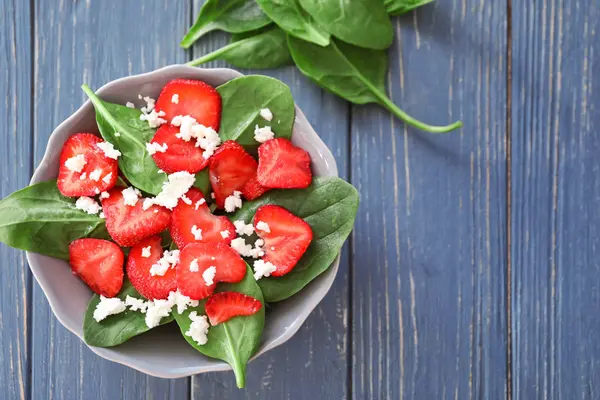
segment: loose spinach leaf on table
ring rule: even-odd
[[[213,60],[223,60],[239,68],[274,68],[293,63],[287,45],[285,32],[277,27],[275,27],[265,32],[258,33],[257,35],[246,37],[240,40],[236,40],[234,36],[231,43],[215,51],[200,57],[186,64],[197,66]]]
[[[344,242],[352,230],[359,202],[359,195],[353,186],[339,178],[333,177],[315,177],[311,186],[306,189],[292,190],[276,190],[268,192],[257,200],[244,202],[243,206],[237,213],[230,217],[232,221],[243,220],[247,223],[251,223],[257,209],[266,204],[274,204],[284,207],[292,213],[302,218],[311,226],[313,233],[313,239],[306,252],[292,271],[282,277],[275,277],[263,278],[258,281],[266,302],[275,302],[283,300],[297,293],[316,277],[329,268],[337,256]]]
[[[165,174],[159,173],[159,169],[154,162],[151,156],[147,151],[145,146],[154,136],[155,130],[149,126],[148,122],[140,120],[141,110],[103,101],[85,84],[81,87],[90,99],[96,110],[96,120],[102,137],[122,153],[118,160],[120,170],[130,183],[142,191],[155,195],[161,191],[163,182],[167,179]],[[115,132],[121,134],[116,137]]]
[[[406,123],[423,130],[434,133],[445,133],[461,127],[462,123],[458,122],[445,126],[434,126],[426,124],[412,117],[398,107],[387,97],[385,89],[385,77],[387,69],[387,55],[385,51],[360,48],[337,40],[333,40],[326,48],[303,41],[288,35],[288,44],[293,58],[298,68],[307,76],[324,88],[356,104],[375,103],[380,104]]]
[[[111,315],[98,323],[93,317],[94,312],[100,300],[100,296],[96,294],[89,303],[84,318],[84,340],[89,345],[99,347],[112,347],[123,343],[133,337],[146,332],[150,330],[146,324],[145,319],[145,315],[143,312],[127,310],[119,314]],[[122,288],[117,297],[124,301],[128,295],[140,299],[146,300],[132,285],[128,279],[124,279]],[[168,323],[173,321],[173,315],[161,319],[161,325]]]
[[[323,46],[328,45],[330,40],[330,34],[324,29],[305,11],[301,7],[297,0],[256,0],[263,10],[275,23],[289,34],[301,39]]]
[[[30,251],[65,260],[69,259],[68,247],[70,242],[91,235],[95,237],[103,237],[104,220],[95,215],[91,215],[75,207],[75,199],[64,196],[58,190],[56,180],[52,180],[32,185],[13,193],[0,201],[0,241],[19,249]]]
[[[382,0],[353,0],[349,1],[329,0],[299,0],[302,7],[322,27],[334,36],[344,41],[361,47],[380,50],[388,48],[392,44],[393,38],[393,28],[389,17]]]
[[[201,353],[210,357],[220,359],[230,364],[235,373],[237,386],[241,388],[245,387],[245,372],[247,363],[258,347],[264,326],[265,318],[264,300],[261,291],[253,277],[252,272],[248,266],[245,278],[241,282],[230,284],[218,283],[217,292],[232,291],[246,294],[259,300],[264,306],[257,313],[251,316],[244,316],[236,317],[228,321],[209,328],[208,341],[205,345],[199,345],[190,337],[186,335],[191,325],[189,314],[194,310],[200,315],[204,315],[205,300],[201,301],[199,307],[189,308],[181,315],[174,311],[175,318],[185,339],[192,346]]]
[[[289,87],[280,81],[271,77],[256,75],[250,75],[234,79],[216,88],[222,99],[222,114],[219,134],[222,140],[235,140],[247,148],[256,147],[259,143],[254,140],[254,132],[256,124],[262,127],[270,125],[276,137],[291,138],[295,115],[294,101]],[[259,113],[262,108],[269,108],[273,114],[273,119],[269,122],[262,118]]]
[[[181,41],[180,45],[185,48],[188,48],[198,39],[208,32],[215,30],[221,30],[232,33],[236,33],[252,31],[262,27],[268,25],[272,22],[262,11],[255,0],[207,0],[202,7],[195,22],[188,32]]]
[[[426,4],[432,3],[435,0],[385,0],[384,3],[386,7],[388,14],[396,16],[404,14]]]

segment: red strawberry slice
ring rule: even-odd
[[[200,124],[212,128],[217,132],[219,129],[221,114],[221,98],[219,94],[213,87],[202,81],[186,79],[176,79],[167,83],[163,88],[156,103],[155,108],[157,112],[163,111],[165,114],[164,118],[170,122],[176,116],[183,116],[190,115]]]
[[[191,201],[191,205],[183,201],[179,201],[178,205],[172,210],[171,226],[170,231],[172,237],[179,249],[183,249],[187,244],[198,242],[204,243],[209,242],[222,242],[229,244],[236,236],[234,224],[226,217],[213,215],[205,201],[202,193],[199,189],[192,188],[186,193],[186,197]],[[200,234],[201,238],[197,240],[192,230],[196,231],[197,229],[201,230]],[[224,237],[220,232],[228,232]]]
[[[255,214],[254,219],[254,225],[256,233],[265,242],[263,248],[264,254],[263,261],[272,263],[277,269],[271,274],[274,276],[282,276],[290,272],[298,262],[309,246],[313,236],[311,227],[302,219],[294,215],[284,208],[276,205],[266,205],[259,208]],[[259,229],[259,222],[267,223],[269,232]]]
[[[259,156],[259,164],[257,174],[258,182],[262,185],[269,188],[305,188],[310,185],[312,178],[312,174],[310,166],[310,156],[306,151],[293,145],[289,140],[282,138],[275,138],[264,143],[258,148]]]
[[[203,157],[203,150],[199,147],[194,146],[196,142],[192,140],[187,142],[174,136],[179,133],[179,128],[164,123],[156,132],[151,142],[162,146],[166,144],[168,149],[164,152],[158,151],[152,155],[153,160],[160,169],[169,174],[180,171],[186,171],[190,173],[195,173],[205,168],[208,164],[209,160]]]
[[[271,189],[261,185],[258,181],[255,174],[251,179],[248,180],[244,186],[241,191],[245,199],[249,200],[253,200],[263,195],[263,194]]]
[[[73,274],[79,277],[96,293],[108,297],[115,297],[119,292],[122,286],[124,274],[123,269],[124,255],[119,246],[107,240],[88,238],[83,238],[71,242],[69,246],[69,260]]]
[[[109,190],[115,185],[118,174],[118,161],[107,157],[97,144],[105,141],[92,133],[78,133],[68,138],[62,149],[59,162],[59,168],[57,184],[59,190],[63,195],[72,197],[79,196],[93,196],[103,191]],[[69,160],[75,157],[84,158],[85,164],[81,167],[74,170],[69,169]]]
[[[144,239],[132,248],[129,253],[126,269],[128,277],[135,289],[143,296],[148,299],[166,299],[171,291],[177,291],[176,272],[174,268],[168,269],[164,275],[156,275],[152,276],[150,272],[152,265],[157,263],[163,256],[163,252],[160,236],[152,236]],[[149,257],[143,257],[148,253],[143,251],[149,247]]]
[[[262,305],[260,301],[250,296],[236,292],[220,292],[212,295],[207,301],[205,306],[205,310],[212,326],[214,326],[227,321],[237,316],[248,316],[256,314],[262,307]]]
[[[192,243],[183,248],[180,255],[180,261],[176,268],[177,272],[177,283],[179,291],[183,294],[195,300],[203,299],[212,294],[215,289],[217,282],[238,282],[242,280],[246,273],[246,264],[236,251],[224,243]],[[211,285],[207,285],[203,275],[206,270],[214,265],[216,272]]]
[[[211,158],[209,169],[209,177],[212,188],[215,194],[215,201],[218,207],[223,208],[225,200],[228,196],[232,195],[234,191],[242,191],[246,183],[256,174],[257,166],[257,162],[243,147],[233,140],[228,140],[219,147]]]
[[[123,187],[117,187],[109,192],[109,197],[101,201],[106,220],[106,228],[112,239],[121,246],[125,247],[129,247],[134,245],[144,238],[160,233],[169,227],[171,218],[171,213],[165,208],[154,205],[143,211],[143,199],[139,198],[135,206],[125,205],[122,193]]]

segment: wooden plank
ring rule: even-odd
[[[594,399],[599,397],[596,378],[600,375],[600,344],[596,333],[600,328],[597,311],[600,306],[598,260],[600,256],[600,213],[599,209],[600,183],[598,179],[600,143],[598,132],[600,117],[597,107],[600,102],[600,81],[594,77],[599,72],[598,55],[600,48],[597,33],[600,29],[600,6],[595,0],[561,1],[552,0],[529,5],[513,13],[512,114],[512,222],[513,372],[513,394],[515,399],[547,398]]]
[[[170,64],[184,61],[185,54],[177,48],[176,44],[189,17],[190,6],[182,2],[158,1],[69,1],[41,0],[35,2],[35,36],[34,157],[37,165],[43,154],[47,139],[53,128],[75,111],[86,99],[79,86],[85,82],[95,89],[115,78],[147,71]],[[189,378],[171,381],[154,378],[102,359],[94,354],[75,336],[62,327],[53,316],[39,286],[35,285],[33,292],[32,383],[32,399],[64,398],[103,399],[186,399],[189,393]]]
[[[236,388],[233,372],[226,372],[197,375],[192,378],[192,399],[219,398],[227,399],[248,398],[265,400],[270,399],[347,399],[347,359],[348,287],[349,254],[347,245],[342,252],[342,258],[337,278],[330,292],[312,314],[297,334],[288,342],[251,362],[248,367],[247,388],[243,391]],[[273,70],[241,70],[242,73],[255,73],[269,75],[281,80],[290,86],[296,101],[316,130],[332,151],[336,159],[341,176],[347,178],[348,165],[348,107],[345,102],[321,90],[302,76],[295,66]],[[216,49],[227,43],[227,34],[213,33],[193,47],[195,57]],[[194,18],[203,1],[195,1]],[[221,62],[214,62],[207,66],[227,66]]]
[[[0,94],[4,95],[0,111],[0,170],[2,174],[0,180],[0,199],[28,184],[32,168],[30,157],[32,139],[31,130],[31,40],[29,14],[29,2],[20,2],[8,0],[0,0],[0,52],[3,56],[0,60]],[[30,356],[29,341],[30,329],[31,277],[23,252],[1,244],[0,249],[0,259],[2,263],[0,277],[0,339],[2,346],[0,352],[0,387],[3,393],[2,397],[10,399],[26,399],[29,393],[30,377]]]
[[[352,396],[357,399],[504,399],[507,391],[507,350],[506,295],[507,291],[506,116],[506,52],[507,48],[506,1],[453,0],[436,2],[395,21],[396,40],[390,49],[390,71],[388,82],[393,100],[411,114],[432,123],[445,124],[462,118],[464,129],[445,135],[432,135],[407,127],[377,106],[357,106],[352,109],[351,179],[362,195],[352,246]]]

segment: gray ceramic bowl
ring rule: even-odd
[[[192,348],[174,327],[165,326],[136,337],[119,346],[111,348],[89,347],[97,354],[106,359],[120,363],[154,376],[166,378],[177,378],[205,372],[227,370],[231,368],[222,361],[205,357]],[[68,264],[63,261],[27,251],[27,258],[32,272],[44,292],[57,319],[69,330],[83,340],[83,317],[92,293],[86,285],[72,274]],[[260,346],[255,358],[290,339],[298,330],[311,312],[327,293],[333,283],[339,264],[339,256],[330,268],[307,286],[300,294],[277,304],[269,312]],[[243,75],[231,69],[202,69],[175,64],[149,73],[119,79],[105,85],[97,92],[102,99],[116,103],[124,104],[128,101],[139,103],[137,97],[138,93],[156,98],[164,84],[175,78],[186,78],[199,79],[216,86]],[[63,144],[71,134],[82,132],[98,132],[92,104],[88,101],[70,117],[56,128],[50,137],[45,154],[31,181],[32,184],[57,177],[59,155]],[[311,153],[313,173],[319,176],[338,176],[337,166],[331,153],[313,129],[300,109],[296,105],[296,119],[293,129],[293,142]]]

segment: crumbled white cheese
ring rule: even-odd
[[[133,187],[129,187],[127,188],[122,190],[122,194],[125,205],[131,206],[135,206],[137,204],[139,197],[141,194],[139,190]]]
[[[138,99],[142,100],[141,99],[143,98],[141,94],[138,94]]]
[[[163,251],[163,256],[157,262],[151,266],[150,271],[151,276],[164,276],[167,271],[171,268],[175,267],[179,261],[180,255],[180,251],[176,249],[171,251],[167,250]]]
[[[167,123],[167,120],[160,118],[165,116],[166,114],[164,111],[156,112],[156,110],[153,110],[148,113],[142,113],[140,116],[140,120],[148,122],[150,127],[153,128],[159,127],[161,125]]]
[[[247,224],[242,220],[237,220],[233,222],[236,229],[236,233],[239,235],[245,235],[249,236],[253,234],[254,232],[254,228],[252,224]]]
[[[75,172],[80,173],[83,169],[87,162],[86,163],[85,157],[82,153],[72,157],[66,160],[64,164],[66,168],[73,172]]]
[[[184,194],[181,198],[181,199],[185,204],[190,205],[192,204],[192,200],[190,199],[185,195]]]
[[[105,214],[104,212],[100,212],[99,217],[99,218],[104,219],[105,219]]]
[[[276,247],[272,246],[271,245],[270,250],[274,251],[276,249],[274,248]]]
[[[191,232],[196,240],[198,241],[202,240],[202,230],[200,229],[195,225],[194,224],[191,228]]]
[[[268,121],[272,121],[273,117],[273,115],[270,109],[268,108],[264,108],[260,110],[260,116],[264,119]]]
[[[147,302],[147,309],[145,319],[146,324],[149,328],[153,328],[159,325],[162,318],[169,316],[174,305],[173,302],[167,299],[155,299],[157,300]]]
[[[192,117],[188,115],[184,116],[181,115],[173,117],[171,124],[180,128],[180,132],[176,134],[176,137],[187,142],[194,138],[196,142],[195,146],[204,149],[203,156],[206,159],[213,155],[217,147],[221,144],[221,140],[217,132],[213,129],[200,124]]]
[[[107,184],[110,184],[112,177],[112,172],[110,172],[102,178],[103,182]]]
[[[245,257],[249,257],[252,255],[252,251],[253,249],[251,245],[246,243],[244,239],[240,237],[233,239],[230,245],[231,247],[241,255]]]
[[[230,231],[226,230],[222,231],[220,231],[220,233],[223,239],[227,239],[230,235]]]
[[[157,173],[162,174],[160,173],[164,173],[166,172],[161,169],[158,169]]]
[[[176,104],[180,103],[179,102],[179,95],[177,94],[173,94],[173,95],[171,99],[171,103]]]
[[[143,202],[142,207],[144,211],[150,208],[154,203],[154,202],[152,198],[145,198]],[[155,210],[153,211],[158,212],[158,210]]]
[[[84,211],[89,214],[98,214],[102,209],[100,205],[92,198],[85,196],[83,196],[78,198],[75,204],[76,208]]]
[[[127,296],[125,300],[125,305],[129,307],[131,311],[139,311],[143,313],[145,313],[147,309],[148,306],[147,302],[142,299],[137,298],[127,295]]]
[[[149,258],[151,255],[151,246],[147,246],[147,247],[142,248],[141,256],[145,258]]]
[[[96,182],[99,181],[102,173],[103,172],[102,169],[96,169],[89,174],[89,178]]]
[[[202,198],[196,202],[194,208],[195,206],[195,210],[198,210],[200,206],[206,203],[205,199],[203,198]]]
[[[127,102],[126,105],[126,107],[131,108],[135,108],[135,104],[131,102]]]
[[[87,178],[87,174],[88,173],[84,172],[80,175],[80,180],[83,180]]]
[[[99,194],[100,194],[100,190],[98,188],[94,188],[94,191],[96,195]]]
[[[270,233],[271,232],[268,223],[267,223],[263,221],[259,221],[258,223],[257,221],[256,228],[257,230],[261,230],[265,232]]]
[[[210,326],[208,322],[207,317],[203,315],[198,316],[196,311],[194,311],[189,314],[190,319],[192,322],[189,329],[184,335],[191,337],[198,345],[205,345],[208,341],[208,331]]]
[[[184,312],[188,307],[196,307],[199,305],[199,301],[190,299],[190,297],[184,295],[178,290],[175,292],[170,292],[168,298],[168,299],[173,305],[177,307],[177,312],[180,314]]]
[[[149,113],[154,109],[155,105],[155,99],[152,98],[148,96],[146,96],[142,99],[146,102],[146,106],[142,107],[141,110],[144,113]]]
[[[262,248],[264,244],[264,240],[260,239],[257,239],[255,243],[255,247],[251,250],[250,255],[250,256],[254,258],[263,257],[265,254]]]
[[[97,144],[97,147],[101,149],[104,153],[106,157],[117,160],[120,155],[121,157],[121,153],[119,150],[115,149],[113,145],[109,142],[104,141]]]
[[[168,175],[168,180],[164,183],[161,191],[152,201],[152,203],[163,206],[171,210],[177,205],[178,201],[192,186],[195,180],[195,175],[185,171],[181,171]]]
[[[210,286],[214,284],[214,280],[216,273],[216,267],[214,266],[209,266],[209,268],[208,268],[203,272],[202,277],[204,281],[207,286]]]
[[[234,212],[237,208],[241,208],[242,206],[241,193],[240,191],[234,191],[232,195],[229,196],[225,199],[224,206],[226,212]]]
[[[189,270],[192,272],[197,272],[199,271],[199,267],[197,259],[193,259],[190,263]]]
[[[93,314],[93,318],[98,322],[103,320],[110,315],[118,314],[126,310],[125,303],[119,298],[107,298],[101,295],[100,300],[95,309]]]
[[[164,153],[167,151],[168,147],[169,146],[165,143],[164,142],[161,146],[158,142],[155,142],[151,143],[146,143],[146,148],[147,152],[151,155],[153,155],[157,152]]]
[[[253,262],[254,275],[254,279],[257,280],[261,279],[263,277],[269,277],[277,268],[272,263],[261,260],[257,260]]]
[[[115,132],[114,135],[115,137],[119,137],[122,135],[118,132]]]
[[[270,126],[260,127],[256,124],[254,134],[254,138],[257,142],[262,143],[263,143],[274,138],[274,131],[273,133]]]

